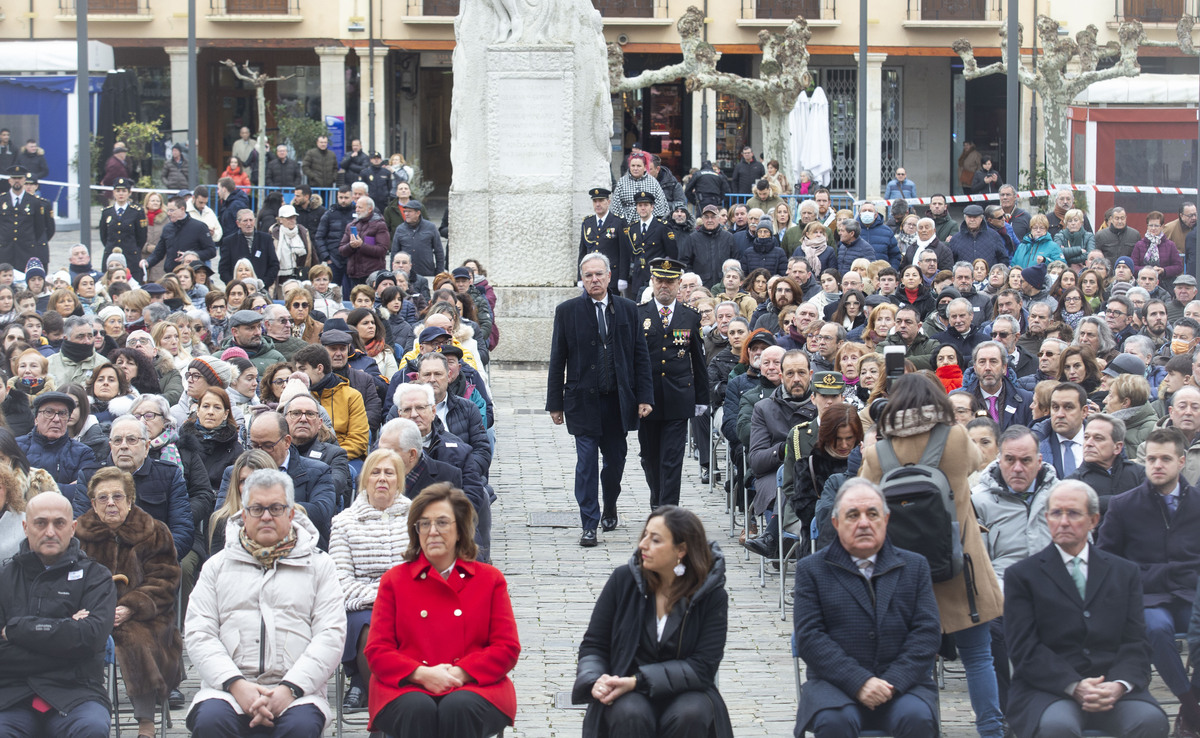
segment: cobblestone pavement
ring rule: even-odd
[[[553,426],[544,410],[545,376],[542,370],[498,368],[493,373],[498,445],[491,476],[499,499],[494,508],[493,561],[507,578],[520,633],[522,655],[513,675],[519,702],[516,726],[506,734],[518,738],[579,736],[584,711],[559,707],[555,702],[566,703],[574,679],[577,647],[598,596],[611,571],[627,561],[648,510],[648,493],[637,456],[636,434],[630,434],[630,449],[619,508],[623,523],[615,532],[601,534],[601,545],[590,550],[578,547],[578,515],[572,492],[574,457],[573,442],[563,426]],[[723,495],[708,493],[699,483],[697,462],[686,461],[682,503],[701,517],[711,538],[719,542],[726,554],[730,613],[728,639],[718,681],[738,736],[792,736],[796,703],[792,661],[788,647],[793,618],[780,620],[777,576],[767,575],[767,587],[760,587],[758,561],[748,561],[730,531]],[[960,662],[949,664],[941,705],[944,734],[950,738],[976,735]],[[530,527],[532,515],[565,512],[571,527]],[[198,688],[194,669],[182,688],[189,699]],[[174,712],[175,728],[167,734],[182,737],[183,710]],[[347,736],[364,736],[365,727],[346,727]]]

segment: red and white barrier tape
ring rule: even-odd
[[[1019,198],[1036,197],[1053,197],[1055,192],[1062,189],[1076,191],[1113,193],[1180,195],[1197,195],[1197,188],[1159,187],[1155,186],[1103,185],[1071,184],[1052,185],[1049,189],[1041,189],[1016,192]],[[997,193],[952,196],[947,196],[946,203],[981,203],[1000,199]],[[930,198],[904,199],[907,204],[930,204]],[[894,200],[882,200],[890,206]],[[846,192],[848,196],[855,197],[853,193]]]

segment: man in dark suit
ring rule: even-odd
[[[274,285],[279,271],[279,262],[272,237],[267,233],[256,230],[255,216],[252,210],[244,209],[237,212],[237,222],[238,230],[225,236],[220,245],[219,273],[222,280],[227,283],[233,279],[233,272],[236,262],[244,258],[249,259],[256,275],[269,290]]]
[[[1023,377],[1036,372],[1038,368],[1037,355],[1020,350],[1018,345],[1021,335],[1021,320],[1011,315],[1003,314],[996,317],[990,325],[990,338],[1004,346],[1008,356],[1008,365],[1017,377]]]
[[[639,419],[650,414],[655,399],[646,341],[638,325],[638,308],[633,302],[610,293],[611,263],[603,253],[585,254],[579,267],[586,293],[566,301],[556,307],[552,338],[546,408],[555,424],[567,423],[567,430],[576,439],[577,463],[575,473],[575,495],[579,504],[583,533],[579,543],[586,548],[597,545],[597,524],[609,532],[618,526],[616,505],[627,453],[626,433],[639,427]],[[603,487],[603,512],[597,501],[599,487]],[[598,452],[603,455],[603,469],[598,473]]]
[[[630,255],[632,264],[630,282],[634,299],[638,298],[651,279],[650,263],[659,258],[678,259],[678,245],[674,231],[667,227],[664,221],[654,216],[655,198],[653,194],[646,191],[639,191],[634,198],[637,216],[628,223],[622,232],[624,243],[622,250]]]
[[[1039,450],[1044,460],[1052,464],[1059,479],[1064,479],[1072,475],[1084,464],[1084,417],[1087,405],[1087,393],[1083,387],[1075,383],[1064,382],[1057,385],[1051,394],[1050,421],[1046,438],[1040,441]]]
[[[598,187],[589,190],[595,215],[586,217],[582,220],[578,259],[581,264],[585,254],[599,252],[606,256],[617,277],[617,292],[622,294],[628,289],[629,283],[631,256],[629,250],[629,242],[622,236],[626,225],[618,216],[610,212],[610,190]]]
[[[1001,431],[1015,425],[1030,426],[1032,394],[1016,386],[1006,375],[1009,357],[1003,344],[996,341],[987,341],[977,345],[973,353],[972,360],[977,380],[970,389],[991,418],[1000,426]]]
[[[638,305],[638,317],[649,355],[654,398],[652,411],[642,419],[638,432],[642,465],[650,491],[651,510],[663,505],[679,505],[683,457],[688,431],[688,420],[707,412],[707,383],[699,313],[677,301],[682,273],[680,262],[662,257],[649,263],[653,299]]]
[[[1180,700],[1181,735],[1194,736],[1200,729],[1200,690],[1192,689],[1186,668],[1175,646],[1175,634],[1187,630],[1200,571],[1200,499],[1195,488],[1182,477],[1188,444],[1183,432],[1176,428],[1157,428],[1145,440],[1145,482],[1111,500],[1096,544],[1100,549],[1133,562],[1139,567],[1143,599],[1145,627],[1152,662],[1167,686]]]
[[[838,539],[814,554],[801,559],[796,571],[794,620],[797,651],[807,666],[807,679],[800,697],[794,733],[800,738],[809,730],[818,738],[857,737],[863,729],[881,729],[896,738],[927,738],[938,734],[938,692],[931,674],[941,640],[941,628],[927,561],[923,556],[894,547],[886,538],[889,509],[878,487],[866,479],[851,478],[842,485],[835,498],[832,520]]]
[[[140,256],[142,245],[146,242],[148,224],[146,214],[140,206],[130,200],[130,195],[133,182],[126,178],[118,178],[113,183],[113,203],[102,211],[100,216],[99,233],[103,248],[101,264],[106,266],[108,258],[115,248],[120,248],[127,260]]]
[[[32,255],[42,260],[44,265],[49,261],[38,254],[34,247],[46,240],[45,222],[40,209],[41,199],[25,192],[25,182],[30,173],[25,167],[13,165],[5,173],[8,179],[9,189],[0,199],[0,261],[12,264],[24,264]]]
[[[381,427],[379,435],[379,448],[390,449],[400,454],[406,468],[405,493],[412,500],[426,487],[439,483],[448,483],[455,488],[463,489],[462,473],[459,468],[431,457],[424,451],[419,427],[409,418],[394,418]]]
[[[208,226],[200,220],[189,216],[186,210],[187,202],[182,196],[170,197],[164,209],[170,222],[164,228],[153,253],[146,259],[141,259],[140,266],[144,273],[157,263],[164,262],[164,271],[170,271],[181,264],[185,264],[193,260],[208,261],[216,255],[217,251]]]
[[[1014,669],[1006,716],[1016,735],[1024,737],[1080,735],[1081,729],[1093,729],[1124,738],[1165,738],[1169,727],[1167,718],[1148,691],[1151,675],[1143,612],[1143,593],[1137,565],[1088,544],[1088,535],[1099,521],[1099,502],[1095,491],[1080,481],[1064,480],[1049,493],[1046,512],[1053,543],[1036,554],[1007,568],[1005,576],[1005,631]]]

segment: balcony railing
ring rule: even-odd
[[[211,13],[220,15],[298,15],[300,11],[300,0],[209,0]]]
[[[440,16],[457,16],[460,9],[460,0],[409,0],[409,15]]]
[[[142,15],[150,13],[149,0],[88,0],[88,15]],[[77,0],[59,0],[60,15],[75,15],[77,8]]]
[[[801,16],[808,20],[822,20],[821,0],[755,0],[754,17],[758,19],[791,19]]]
[[[1195,15],[1198,11],[1196,0],[1115,0],[1115,7],[1114,14],[1118,20],[1137,20],[1142,22],[1159,23],[1177,23],[1183,14]]]
[[[603,17],[620,18],[651,18],[655,17],[656,0],[592,0],[594,7],[600,12]]]
[[[1001,14],[998,0],[907,0],[907,20],[973,22],[996,21],[1001,20]]]

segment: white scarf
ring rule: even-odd
[[[277,254],[279,261],[279,271],[281,275],[294,273],[298,262],[305,254],[307,250],[303,241],[299,235],[297,227],[289,229],[279,225],[279,237],[277,247]]]

